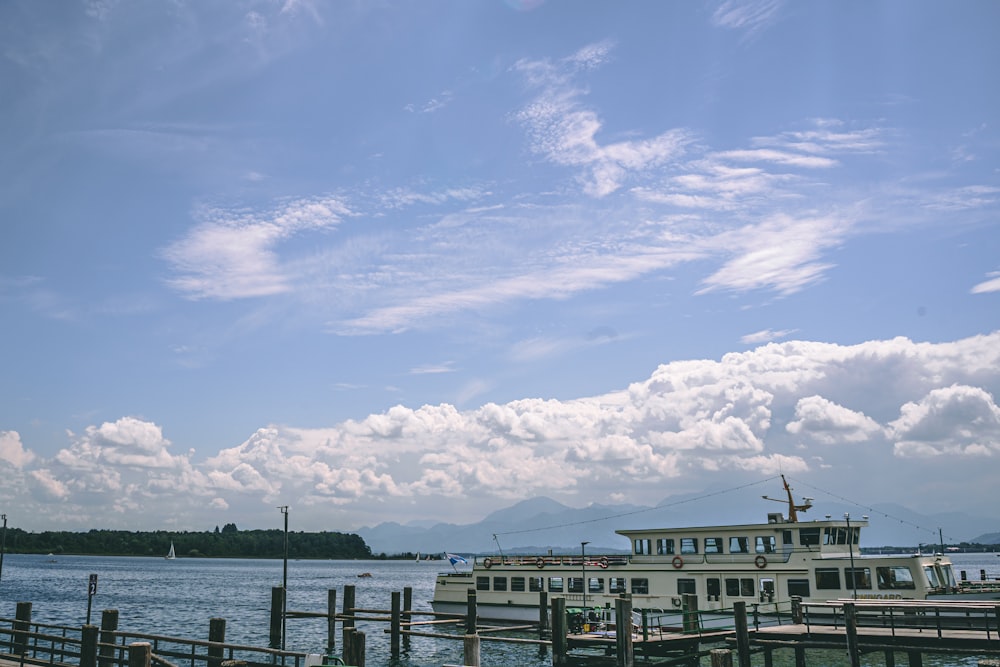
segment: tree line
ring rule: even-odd
[[[172,542],[177,557],[262,558],[284,558],[285,532],[279,529],[257,530],[237,530],[235,524],[227,524],[225,528],[202,532],[170,531],[137,532],[117,530],[92,530],[85,532],[49,531],[35,533],[8,527],[5,537],[6,551],[10,553],[124,556],[166,556]],[[307,559],[372,559],[371,550],[359,535],[336,532],[290,532],[288,534],[288,557]]]

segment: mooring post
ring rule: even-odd
[[[750,667],[751,663],[751,658],[748,623],[746,607],[746,602],[742,600],[734,601],[734,621],[736,636],[738,661],[739,667]]]
[[[32,610],[32,602],[18,602],[16,605],[15,618],[13,629],[12,653],[16,655],[22,655],[26,652],[27,646],[27,634],[30,629]]]
[[[469,589],[467,592],[467,604],[466,627],[466,634],[475,634],[477,627],[477,594],[475,589]]]
[[[400,632],[401,610],[401,597],[399,591],[392,591],[391,596],[390,638],[390,657],[393,659],[398,659],[400,652]]]
[[[632,623],[632,606],[631,595],[625,594],[616,599],[616,642],[619,648],[616,658],[617,667],[634,667],[634,657]]]
[[[919,650],[908,650],[907,653],[908,659],[908,663],[909,667],[922,667],[922,652]]]
[[[804,618],[802,603],[802,596],[791,596],[791,607],[792,623],[800,625],[803,623],[803,616]]]
[[[544,639],[548,630],[548,601],[547,592],[543,590],[539,592],[539,612],[538,633],[539,639]],[[545,649],[544,645],[540,645],[542,649],[543,655]]]
[[[403,592],[403,606],[402,623],[406,625],[406,629],[409,630],[412,619],[412,614],[410,613],[412,609],[412,587],[404,587]],[[410,647],[410,635],[407,633],[402,635],[403,650],[408,651]]]
[[[352,627],[345,630],[344,641],[344,652],[343,656],[344,662],[355,667],[365,667],[365,633],[359,631]]]
[[[269,644],[271,648],[277,648],[281,646],[282,634],[282,627],[284,604],[284,597],[285,591],[282,586],[272,587],[269,630]]]
[[[151,644],[147,642],[136,642],[129,645],[128,650],[128,667],[150,667],[152,650]]]
[[[463,652],[463,663],[464,667],[480,667],[480,647],[481,641],[478,634],[466,634],[464,637]]]
[[[336,643],[335,639],[336,635],[336,604],[337,596],[336,589],[328,589],[327,619],[327,654],[332,654],[335,649]]]
[[[558,667],[568,665],[567,652],[568,645],[567,632],[566,605],[565,598],[559,597],[553,597],[551,604],[551,622],[552,662],[553,666]]]
[[[355,604],[355,585],[345,585],[344,590],[344,597],[342,611],[342,616],[343,620],[342,625],[343,649],[342,656],[347,664],[356,665],[357,663],[352,662],[349,658],[349,654],[353,649],[353,644],[349,649],[348,642],[352,640],[352,636],[355,631],[354,606]]]
[[[97,663],[97,655],[99,630],[98,626],[87,624],[81,628],[80,667],[96,667]]]
[[[895,655],[893,649],[887,649],[884,651],[885,663],[885,667],[895,667]]]
[[[226,620],[223,618],[214,617],[209,619],[209,640],[210,644],[207,650],[208,659],[207,662],[208,667],[220,667],[224,656],[224,651],[221,645],[225,642]],[[217,643],[219,645],[212,645]]]
[[[700,629],[700,619],[698,609],[698,598],[696,594],[686,593],[682,595],[683,603],[683,631],[686,633],[697,633]]]
[[[726,649],[710,649],[711,667],[733,667],[732,654],[730,650]]]
[[[114,633],[118,629],[119,613],[117,609],[107,609],[102,611],[101,624],[100,628],[101,632],[99,640],[100,644],[99,649],[99,667],[112,667],[114,660],[114,647],[112,646],[115,642]]]
[[[845,621],[845,629],[847,641],[847,646],[850,662],[852,667],[861,667],[859,644],[857,632],[857,612],[855,603],[851,602],[845,602],[843,606]]]

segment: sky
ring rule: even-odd
[[[997,2],[719,0],[706,2],[237,0],[231,1],[5,0],[0,8],[0,508],[11,526],[27,530],[279,528],[287,505],[291,530],[350,531],[388,521],[473,522],[524,499],[543,495],[573,507],[622,503],[654,505],[674,495],[732,488],[781,473],[861,503],[895,503],[920,512],[965,511],[998,517],[995,486],[1000,475],[1000,45]]]

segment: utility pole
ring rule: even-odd
[[[582,586],[583,602],[582,606],[586,609],[587,601],[587,586],[586,571],[585,550],[585,546],[590,543],[586,541],[581,541],[581,557],[582,579]]]

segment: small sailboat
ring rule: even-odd
[[[165,555],[165,559],[170,560],[172,560],[176,558],[174,545],[172,541],[171,541],[169,550],[166,556]]]

